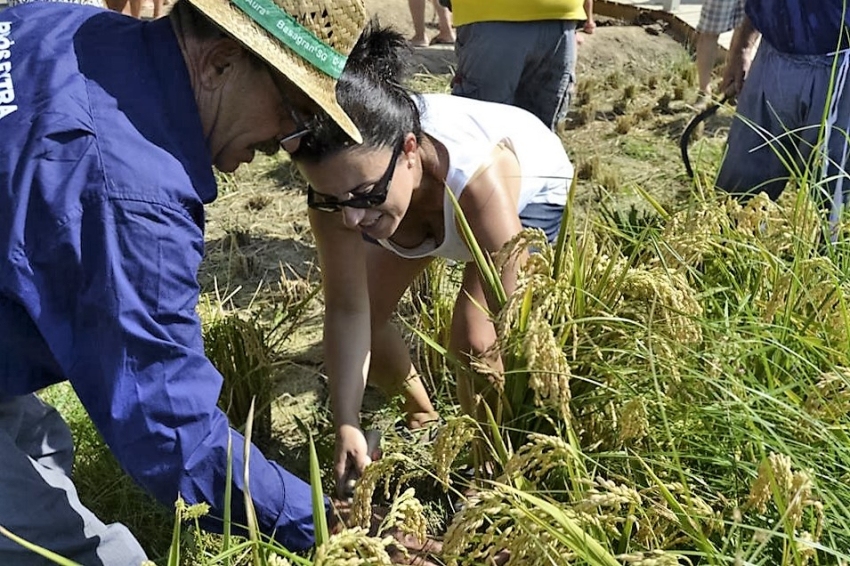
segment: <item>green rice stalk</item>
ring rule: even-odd
[[[170,566],[180,566],[180,543],[182,523],[181,509],[183,505],[183,500],[178,495],[178,499],[175,505],[175,516],[171,544],[169,550],[167,565]]]
[[[715,564],[719,563],[717,560],[720,556],[717,550],[700,529],[694,523],[689,515],[669,489],[658,477],[650,466],[641,458],[637,456],[637,461],[642,464],[646,473],[652,480],[659,490],[667,504],[671,507],[678,518],[682,528],[697,545],[710,563]],[[683,470],[680,463],[677,470]]]
[[[552,275],[555,280],[560,277],[564,262],[564,256],[566,248],[568,236],[575,236],[574,210],[576,190],[578,175],[574,175],[568,194],[568,198],[564,213],[562,216],[558,234],[554,248],[555,252]]]
[[[316,543],[317,547],[323,545],[330,538],[325,510],[324,496],[321,481],[321,468],[317,454],[314,440],[312,434],[309,435],[309,455],[310,477],[314,524]]]
[[[227,557],[223,559],[223,566],[230,566],[230,559],[227,553],[231,544],[231,535],[232,515],[231,511],[232,491],[232,465],[233,461],[232,438],[232,431],[228,429],[227,453],[226,451],[227,462],[224,499],[222,552]]]
[[[0,526],[0,533],[15,542],[27,549],[47,559],[60,566],[82,566],[82,565],[61,556],[55,553],[31,543],[20,537],[14,534],[2,526]]]
[[[250,484],[250,457],[252,444],[251,439],[253,426],[254,408],[254,400],[252,399],[250,405],[245,426],[245,438],[243,454],[244,467],[243,472],[243,477],[244,487],[243,492],[247,523],[248,536],[250,541],[254,544],[252,554],[254,566],[266,566],[265,554],[259,551],[259,547],[258,543],[260,539],[256,512],[251,495]]]
[[[479,245],[469,224],[465,217],[457,199],[447,185],[446,191],[452,203],[455,213],[455,218],[460,226],[462,236],[469,247],[475,264],[479,271],[484,289],[489,292],[496,302],[492,307],[498,309],[506,303],[506,293],[499,274],[489,254],[485,254]]]
[[[511,455],[511,451],[503,438],[498,424],[488,403],[483,403],[484,408],[490,433],[489,437],[493,447],[497,461],[502,468],[506,465]]]
[[[542,498],[505,485],[504,489],[529,505],[545,512],[553,520],[549,522],[542,521],[525,507],[521,505],[517,507],[527,517],[537,523],[554,537],[592,566],[621,566],[617,559],[578,524],[554,504]]]

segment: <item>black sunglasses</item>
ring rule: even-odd
[[[339,212],[345,207],[361,209],[366,209],[379,206],[385,202],[397,165],[397,161],[404,147],[404,137],[402,137],[394,149],[387,169],[381,178],[372,187],[366,194],[355,194],[352,198],[342,201],[333,196],[316,192],[311,186],[307,186],[307,203],[309,208],[329,212]]]

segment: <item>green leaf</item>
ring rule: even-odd
[[[534,521],[589,564],[593,566],[621,566],[620,562],[576,522],[567,515],[564,511],[548,501],[520,490],[507,486],[503,489],[521,499],[533,507],[546,513],[553,520],[550,522],[544,521],[526,507],[521,505],[517,506],[526,516]]]
[[[83,566],[78,563],[62,557],[57,554],[42,548],[12,533],[0,525],[0,533],[15,542],[27,549],[61,566]]]
[[[313,438],[311,433],[309,440],[310,476],[316,546],[320,546],[330,539],[328,528],[321,477],[321,470]]]
[[[228,430],[227,454],[226,452],[227,461],[226,476],[224,498],[222,548],[222,552],[226,554],[231,544],[231,530],[232,520],[231,513],[232,491],[232,465],[233,461],[232,446],[232,430]],[[228,555],[223,562],[224,566],[230,566],[230,559]]]

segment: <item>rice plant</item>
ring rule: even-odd
[[[517,450],[498,463],[502,474],[464,507],[445,535],[448,562],[471,565],[491,558],[498,541],[527,563],[621,563],[676,564],[686,561],[786,564],[842,563],[850,546],[850,478],[848,344],[846,247],[825,246],[818,212],[804,190],[773,203],[761,195],[744,204],[710,194],[697,195],[683,210],[668,212],[655,204],[663,221],[622,233],[608,223],[575,228],[568,214],[557,247],[549,248],[539,233],[524,232],[491,264],[480,262],[479,269],[497,269],[509,255],[530,247],[539,251],[526,262],[519,284],[496,317],[505,369],[498,407],[502,434]]]
[[[271,378],[272,365],[270,351],[266,344],[263,329],[253,320],[244,319],[237,315],[225,315],[211,320],[204,332],[204,345],[207,356],[224,378],[218,404],[227,414],[232,426],[244,430],[252,404],[256,398],[260,408],[254,426],[256,443],[262,447],[268,447],[271,439],[271,413],[273,385]]]

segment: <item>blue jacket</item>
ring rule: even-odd
[[[850,40],[848,26],[850,22],[850,4],[845,13],[844,0],[747,0],[745,7],[746,12],[754,26],[773,47],[781,52],[797,55],[824,55],[850,47]]]
[[[200,294],[196,274],[204,252],[204,205],[217,197],[212,164],[182,54],[168,19],[145,23],[111,12],[88,6],[37,2],[0,11],[0,390],[0,396],[22,395],[68,379],[123,469],[164,504],[172,505],[179,493],[188,503],[211,503],[213,516],[222,517],[227,443],[232,437],[234,521],[245,524],[242,490],[243,438],[229,427],[226,417],[216,406],[222,378],[204,355],[200,322],[195,309]],[[314,544],[310,487],[252,448],[250,463],[251,491],[262,530],[294,550]]]

